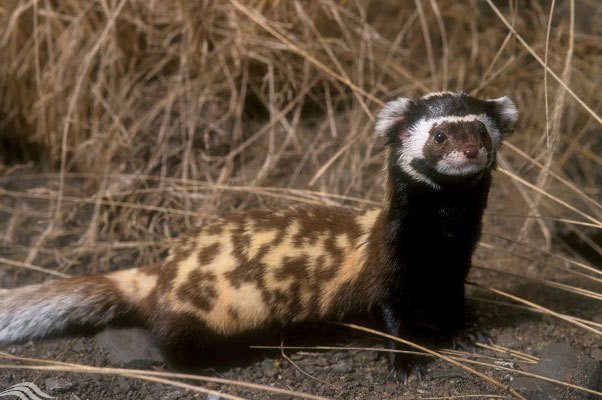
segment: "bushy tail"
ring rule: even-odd
[[[158,268],[137,268],[106,274],[57,280],[15,289],[0,290],[0,343],[10,343],[58,335],[66,331],[79,328],[96,329],[103,327],[118,319],[132,315],[136,318],[156,286]]]

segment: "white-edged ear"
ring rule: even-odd
[[[404,121],[404,115],[407,110],[411,100],[406,98],[400,97],[385,104],[385,105],[379,113],[376,120],[375,131],[382,136],[386,136],[394,126]]]
[[[518,121],[518,110],[516,106],[512,100],[507,96],[498,98],[489,100],[489,101],[494,103],[496,112],[499,115],[502,126],[500,127],[502,133],[508,133],[513,131]]]

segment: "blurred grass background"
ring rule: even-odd
[[[520,275],[514,278],[475,269],[475,277],[496,287],[509,288],[528,279],[544,280],[549,287],[564,281],[564,290],[599,300],[602,257],[601,154],[602,4],[593,0],[569,1],[370,1],[330,0],[300,1],[232,0],[167,2],[134,0],[4,0],[0,5],[0,262],[18,268],[10,273],[11,284],[47,279],[47,274],[77,274],[158,262],[176,235],[224,212],[297,203],[327,203],[366,207],[378,205],[382,197],[382,143],[373,132],[374,115],[383,102],[396,96],[411,97],[438,90],[463,90],[480,97],[512,96],[520,110],[519,130],[504,147],[486,219],[485,233],[474,264]],[[599,333],[600,324],[589,320],[590,315],[580,315],[582,323]],[[25,274],[24,269],[36,269],[41,273]]]

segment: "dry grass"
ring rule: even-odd
[[[287,1],[184,1],[96,0],[90,1],[8,0],[0,4],[0,143],[4,148],[0,165],[1,221],[0,252],[2,265],[33,270],[65,276],[75,266],[86,265],[74,274],[159,261],[167,245],[181,232],[223,212],[294,202],[344,204],[366,208],[380,202],[382,145],[373,132],[373,117],[383,101],[398,95],[412,96],[435,90],[464,90],[479,96],[512,95],[521,110],[520,130],[504,150],[486,222],[482,253],[489,267],[522,275],[546,285],[599,299],[602,249],[596,238],[602,228],[600,81],[602,76],[601,5],[583,0],[574,14],[571,2],[459,2],[442,0],[371,3],[345,0]],[[599,333],[599,327],[586,319],[557,313],[563,319]],[[578,238],[590,254],[587,259],[562,239],[568,235]],[[569,276],[576,277],[571,285],[556,282]],[[34,159],[34,167],[19,162]]]

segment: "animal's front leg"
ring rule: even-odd
[[[476,317],[465,307],[465,301],[464,284],[461,283],[447,293],[446,298],[441,300],[444,312],[440,321],[439,329],[443,333],[444,345],[450,345],[454,348],[469,351],[475,351],[476,347],[476,343],[481,342],[486,344],[490,344],[491,340],[488,335],[481,331],[476,324]]]
[[[427,360],[424,356],[399,352],[399,350],[406,351],[414,351],[414,349],[397,341],[391,339],[387,343],[387,348],[390,350],[387,355],[390,370],[390,374],[394,379],[406,384],[410,376],[415,374],[419,379],[423,377],[426,371],[424,366]],[[411,325],[411,321],[403,321],[399,313],[390,305],[382,305],[380,311],[388,334],[396,337],[400,337],[407,340],[413,340]]]

